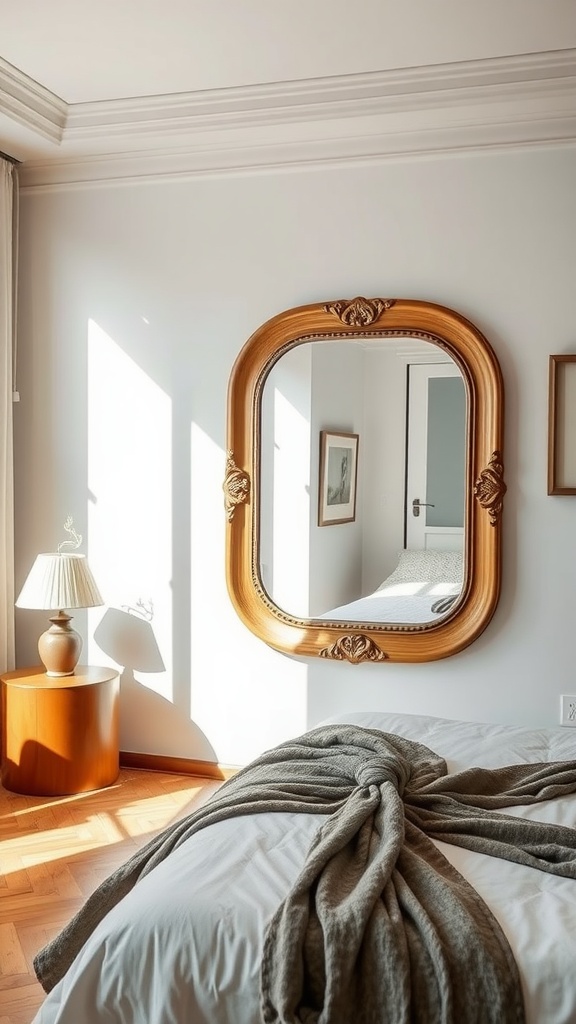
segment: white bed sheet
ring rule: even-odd
[[[320,818],[313,815],[262,814],[221,822],[193,836],[144,879],[100,924],[64,978],[47,998],[32,1024],[259,1024],[258,999],[260,958],[264,928],[298,873]],[[437,842],[444,855],[476,888],[500,923],[512,947],[521,974],[528,1024],[574,1024],[576,1017],[576,882]],[[357,712],[328,719],[324,723],[349,722],[418,740],[446,758],[450,772],[471,766],[498,767],[510,763],[576,759],[576,732],[561,729],[539,730],[460,722],[420,716]],[[576,795],[512,811],[530,818],[576,827]]]

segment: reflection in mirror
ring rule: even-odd
[[[318,338],[286,351],[271,369],[262,392],[260,487],[260,573],[264,589],[277,606],[294,617],[352,622],[423,623],[435,621],[452,610],[462,588],[464,543],[467,403],[464,379],[454,360],[434,343],[408,338],[337,342]],[[329,477],[333,455],[334,487],[327,486],[330,520],[321,515],[323,468]],[[320,442],[326,431],[336,432],[336,441],[323,465]],[[337,484],[352,471],[345,494]],[[356,481],[355,500],[351,505],[350,484]]]

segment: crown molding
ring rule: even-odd
[[[223,173],[234,173],[344,161],[367,160],[509,146],[576,142],[576,49],[544,53],[250,87],[70,105],[57,147],[46,147],[38,156],[24,162],[20,172],[22,189],[69,187]],[[53,125],[57,109],[61,118],[62,108],[52,102]]]
[[[362,139],[348,140],[344,152],[343,141],[215,151],[210,154],[169,150],[162,152],[88,158],[57,163],[26,165],[20,169],[20,188],[23,193],[78,190],[123,185],[145,184],[173,179],[182,180],[204,177],[214,177],[300,170],[361,164],[367,165],[389,160],[504,149],[556,145],[563,142],[573,145],[576,141],[576,117],[564,131],[535,139],[525,139],[520,131],[512,136],[509,131],[467,132],[460,130],[411,133],[398,144],[399,139],[366,137]]]
[[[61,144],[67,120],[69,108],[67,103],[4,60],[0,57],[0,115],[13,120],[22,127],[55,144]]]
[[[149,97],[72,105],[69,109],[66,130],[67,142],[92,137],[134,134],[140,137],[173,131],[176,124],[181,132],[202,129],[227,129],[275,125],[346,116],[353,117],[451,105],[462,107],[477,100],[487,100],[490,88],[498,93],[494,98],[519,99],[526,97],[534,86],[536,94],[564,92],[566,78],[573,91],[576,84],[576,49],[448,64],[226,89],[208,90],[199,93]]]

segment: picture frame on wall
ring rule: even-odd
[[[549,356],[549,414],[548,437],[548,495],[576,495],[576,354],[559,354]]]
[[[356,516],[356,501],[359,435],[350,432],[322,430],[320,434],[319,502],[318,525],[325,526],[353,522]]]

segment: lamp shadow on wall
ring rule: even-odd
[[[134,673],[156,673],[166,671],[150,620],[140,614],[111,607],[107,609],[94,633],[94,639],[102,651],[122,668],[120,679],[120,748],[125,751],[217,761],[216,753],[205,735],[196,724],[183,716],[172,702],[136,680]],[[168,736],[171,750],[161,749],[163,736]]]

